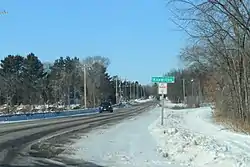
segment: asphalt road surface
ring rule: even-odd
[[[90,130],[92,130],[96,127],[104,125],[111,125],[120,121],[126,118],[130,118],[143,112],[147,111],[157,103],[155,102],[149,102],[133,106],[129,108],[123,108],[115,110],[114,113],[104,113],[92,115],[84,116],[73,116],[65,118],[58,118],[43,120],[39,120],[15,123],[7,124],[0,124],[0,167],[29,167],[33,166],[40,167],[47,167],[52,166],[59,167],[63,166],[57,162],[63,161],[64,164],[69,164],[66,166],[75,166],[98,167],[97,165],[91,164],[87,162],[72,162],[71,160],[61,159],[57,157],[60,153],[64,151],[64,145],[70,143],[72,138],[78,138],[80,133],[86,133]]]

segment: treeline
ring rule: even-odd
[[[202,86],[207,98],[214,102],[216,106],[216,115],[228,119],[233,120],[234,123],[239,122],[245,125],[250,125],[250,70],[250,7],[249,0],[222,0],[210,0],[201,3],[190,0],[185,1],[179,0],[172,0],[169,5],[175,14],[173,18],[181,29],[188,33],[191,39],[188,45],[183,50],[180,55],[182,60],[186,63],[189,71],[195,71],[191,77],[202,78],[203,82]],[[176,6],[182,7],[184,8],[176,8]]]
[[[114,103],[119,102],[121,98],[123,99],[131,99],[146,97],[149,95],[151,87],[142,85],[138,82],[127,81],[121,80],[119,76],[110,76],[107,71],[109,64],[109,59],[101,56],[89,57],[83,60],[76,57],[73,58],[69,57],[61,57],[52,63],[42,63],[36,55],[31,53],[26,56],[14,55],[9,55],[2,60],[0,66],[0,105],[8,106],[4,112],[13,112],[18,106],[23,105],[35,106],[36,105],[50,105],[67,107],[71,104],[78,104],[84,107],[86,102],[86,107],[93,107],[98,105],[104,100],[108,100]],[[84,89],[86,82],[86,90]],[[84,99],[86,94],[86,100]]]
[[[193,104],[198,104],[204,102],[211,102],[208,95],[207,96],[206,85],[207,78],[205,73],[201,73],[198,71],[191,68],[188,68],[184,69],[175,69],[164,75],[167,76],[175,76],[175,83],[172,83],[168,84],[168,99],[175,103],[185,102],[185,103],[189,102],[191,106]],[[193,96],[194,100],[192,102],[192,98]]]

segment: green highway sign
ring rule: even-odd
[[[152,77],[152,82],[155,83],[174,83],[175,81],[175,77],[173,76],[167,76],[163,77]]]

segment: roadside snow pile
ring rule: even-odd
[[[151,99],[135,99],[134,101],[138,103],[143,103],[148,102],[153,100]]]
[[[133,99],[135,100],[131,100],[130,99],[129,104],[134,105],[136,104],[148,102],[154,100],[152,99]]]
[[[46,105],[48,104],[42,105],[22,105],[24,104],[19,105],[15,105],[9,108],[10,109],[10,113],[8,112],[8,108],[7,104],[3,104],[5,105],[0,106],[0,116],[2,115],[6,115],[6,113],[11,114],[16,114],[37,113],[44,113],[53,112],[62,111],[67,110],[65,111],[76,109],[80,109],[80,104],[73,104],[69,106],[61,105]]]
[[[183,108],[187,107],[187,105],[182,103],[171,103],[171,102],[167,100],[165,101],[164,102],[164,107],[169,108]]]
[[[132,100],[128,102],[132,105],[138,104],[139,103],[133,100]]]
[[[222,127],[212,124],[210,117],[211,112],[209,106],[197,109],[173,110],[169,109],[165,110],[164,126],[160,126],[160,118],[157,120],[149,127],[152,134],[158,142],[160,148],[158,151],[171,162],[184,165],[184,166],[201,167],[245,167],[250,166],[250,136],[242,135],[227,131],[222,131]]]

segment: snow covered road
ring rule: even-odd
[[[158,118],[160,113],[159,109],[155,109],[149,112],[146,112],[136,117],[129,120],[126,120],[119,124],[113,126],[107,129],[102,128],[96,129],[91,132],[78,141],[73,145],[69,149],[71,153],[74,149],[74,154],[70,157],[77,160],[81,159],[98,165],[112,167],[176,167],[180,167],[176,165],[169,165],[168,161],[158,151],[156,146],[157,144],[153,137],[151,135],[148,129],[149,125],[153,122]]]

